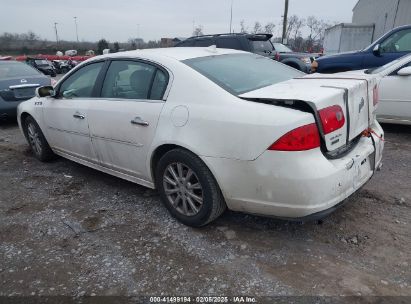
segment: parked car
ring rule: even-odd
[[[280,62],[290,66],[306,73],[311,73],[311,67],[312,63],[316,58],[320,57],[320,53],[311,53],[295,52],[285,45],[281,43],[273,43],[273,47],[275,52],[275,59]]]
[[[175,47],[207,47],[215,44],[217,48],[222,48],[240,50],[254,53],[277,60],[294,68],[307,73],[311,71],[311,65],[310,54],[304,53],[295,53],[282,44],[274,44],[271,42],[272,34],[258,34],[236,33],[231,34],[217,34],[213,35],[197,36],[189,38],[176,44]]]
[[[65,53],[66,56],[77,56],[78,53],[77,50],[66,50]]]
[[[367,69],[381,66],[406,54],[411,52],[411,25],[408,25],[395,28],[377,40],[365,49],[360,51],[343,53],[321,57],[312,63],[312,70],[321,73],[332,73],[356,70]]]
[[[18,104],[22,101],[32,98],[35,94],[35,89],[40,86],[51,85],[51,81],[49,77],[45,76],[35,69],[26,64],[14,61],[0,61],[0,119],[5,119],[11,117],[16,117]]]
[[[71,70],[72,66],[69,64],[67,60],[53,60],[52,63],[57,74],[64,74]]]
[[[46,75],[48,75],[52,77],[54,77],[57,75],[56,71],[51,62],[45,59],[33,58],[28,57],[28,58],[25,59],[26,63],[30,65],[39,71]]]
[[[377,110],[377,119],[381,122],[399,124],[406,124],[411,125],[411,54],[408,54],[381,67],[364,70],[353,71],[342,73],[354,77],[361,77],[365,74],[376,75],[381,78],[382,78],[379,85],[379,106]]]
[[[303,73],[273,60],[254,54],[235,50],[208,48],[167,48],[142,50],[111,54],[95,57],[81,64],[59,81],[57,86],[40,88],[36,97],[19,105],[18,122],[36,157],[44,162],[56,154],[96,169],[145,186],[158,189],[161,199],[172,215],[187,225],[202,226],[217,218],[226,208],[249,213],[305,220],[324,217],[368,181],[381,163],[383,131],[375,119],[374,91],[377,80],[373,74],[351,79],[342,76],[305,78]]]

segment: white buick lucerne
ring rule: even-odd
[[[51,159],[55,154],[118,177],[158,190],[162,201],[171,214],[187,225],[202,226],[217,218],[226,208],[256,214],[303,220],[323,217],[368,181],[380,165],[383,147],[383,132],[376,120],[377,92],[378,79],[371,74],[356,77],[313,74],[309,76],[275,61],[251,53],[210,47],[206,48],[174,48],[131,51],[95,57],[78,66],[58,82],[56,86],[39,88],[34,98],[20,104],[18,111],[19,125],[37,158],[44,162]]]

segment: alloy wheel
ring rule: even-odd
[[[203,203],[203,190],[199,179],[193,170],[185,164],[179,162],[175,162],[168,165],[165,170],[163,176],[163,184],[165,193],[172,206],[180,213],[186,216],[194,216],[199,213]]]
[[[42,145],[41,141],[40,136],[35,125],[33,123],[29,123],[27,126],[27,133],[29,140],[31,146],[34,152],[38,155],[40,155],[42,151]]]

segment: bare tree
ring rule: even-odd
[[[204,35],[203,32],[203,27],[202,25],[198,25],[194,28],[193,35],[194,36],[199,36]]]
[[[253,32],[254,34],[259,33],[262,31],[262,27],[260,23],[261,22],[256,21],[254,25]]]
[[[275,26],[275,24],[271,22],[269,23],[267,23],[264,27],[264,32],[269,34],[273,34]]]
[[[248,33],[248,28],[245,23],[245,20],[241,20],[240,23],[241,31],[240,29],[241,33]]]

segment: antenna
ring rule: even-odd
[[[233,10],[233,0],[231,2],[230,17],[230,30],[229,32],[231,35],[232,31],[232,26]]]

